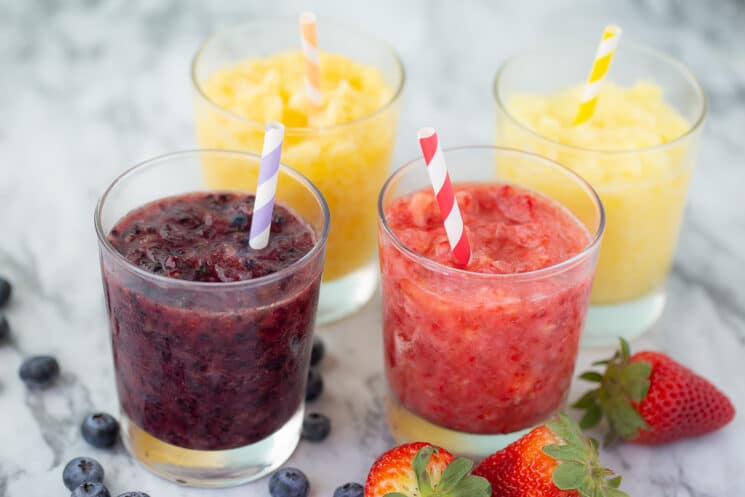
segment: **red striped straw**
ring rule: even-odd
[[[453,188],[436,131],[432,128],[422,128],[418,133],[418,138],[432,186],[440,209],[441,216],[444,220],[445,229],[452,253],[458,263],[465,266],[470,262],[471,251],[467,236],[465,232],[460,210],[456,201]]]

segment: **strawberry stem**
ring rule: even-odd
[[[491,497],[491,486],[486,479],[470,474],[473,467],[473,462],[464,458],[456,458],[445,468],[438,483],[433,485],[431,475],[427,469],[431,456],[438,453],[437,448],[429,445],[419,449],[412,461],[412,468],[416,477],[418,497]],[[384,497],[408,497],[402,493],[387,493]]]
[[[561,443],[548,445],[543,448],[543,452],[557,461],[558,465],[553,472],[552,479],[557,488],[564,490],[576,490],[580,496],[628,497],[628,495],[618,489],[621,480],[619,476],[610,478],[615,474],[600,463],[597,448],[597,442],[583,434],[578,424],[562,412],[557,418],[547,424],[550,430],[561,439]]]
[[[605,366],[605,372],[589,371],[580,375],[581,379],[600,384],[595,388],[588,391],[571,406],[584,411],[580,424],[581,429],[588,429],[597,426],[603,418],[607,419],[610,428],[603,442],[608,445],[620,437],[627,439],[636,437],[640,430],[651,429],[636,409],[636,405],[645,398],[650,386],[651,364],[644,361],[630,361],[630,350],[628,342],[621,338],[619,348],[611,358],[593,364]]]

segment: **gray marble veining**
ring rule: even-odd
[[[665,350],[715,382],[730,394],[741,414],[723,432],[658,448],[618,446],[603,453],[608,464],[624,474],[624,488],[633,496],[696,497],[745,496],[745,381],[745,211],[741,194],[745,185],[745,141],[745,3],[741,0],[702,1],[642,0],[631,1],[551,0],[546,2],[478,1],[343,2],[151,0],[146,2],[79,0],[0,0],[0,271],[15,282],[15,295],[7,312],[14,339],[0,350],[0,497],[28,497],[66,494],[60,477],[64,461],[79,454],[91,454],[104,463],[112,493],[141,488],[154,497],[214,495],[218,492],[178,488],[145,472],[121,448],[111,451],[89,449],[77,433],[81,417],[94,408],[116,412],[116,400],[91,213],[98,194],[116,174],[138,161],[172,150],[194,148],[188,68],[192,54],[210,32],[252,17],[314,9],[321,18],[334,17],[360,25],[390,41],[402,54],[408,77],[395,164],[417,155],[413,132],[422,125],[435,125],[448,144],[491,143],[494,117],[490,86],[495,70],[505,57],[544,38],[568,35],[614,21],[624,26],[625,35],[652,44],[685,61],[701,79],[709,97],[710,112],[674,269],[668,285],[669,301],[661,321],[636,346]],[[363,478],[372,459],[391,443],[382,417],[384,389],[381,362],[379,302],[377,298],[358,314],[324,330],[331,357],[324,366],[328,390],[315,408],[332,416],[335,428],[329,441],[320,445],[301,444],[291,461],[311,477],[314,496],[330,495],[338,484]],[[48,352],[58,356],[65,374],[57,387],[42,394],[28,393],[15,376],[23,356]],[[220,492],[227,496],[266,496],[266,481]],[[608,354],[607,350],[582,351],[579,367]]]

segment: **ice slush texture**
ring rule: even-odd
[[[206,450],[225,450],[258,442],[282,427],[298,410],[304,397],[323,257],[304,261],[297,273],[251,288],[226,288],[211,284],[252,279],[270,275],[298,262],[315,246],[315,235],[306,223],[280,204],[275,207],[269,246],[259,251],[248,248],[248,229],[254,201],[253,195],[197,193],[163,199],[134,210],[116,224],[107,239],[132,264],[150,273],[171,278],[175,285],[142,277],[104,251],[102,257],[104,286],[111,327],[115,371],[121,409],[133,423],[158,439],[183,448]],[[184,287],[178,279],[206,283],[209,287]]]
[[[392,394],[400,405],[439,426],[463,432],[487,434],[509,433],[540,423],[559,408],[569,389],[596,261],[593,256],[582,258],[570,267],[544,277],[524,274],[563,262],[583,250],[591,241],[587,230],[568,210],[539,194],[508,185],[454,185],[474,254],[465,274],[448,270],[456,266],[448,247],[434,195],[426,189],[395,199],[384,211],[391,231],[412,251],[442,265],[437,269],[425,267],[396,245],[383,230],[380,235],[385,365]],[[488,279],[484,273],[503,276]]]
[[[690,129],[691,124],[666,102],[661,87],[653,83],[641,81],[627,88],[610,82],[604,84],[593,117],[580,126],[572,126],[582,89],[577,87],[551,94],[514,94],[506,102],[507,110],[521,124],[517,125],[499,111],[497,131],[497,144],[531,151],[570,167],[591,184],[601,197],[606,212],[607,222],[591,299],[594,304],[614,304],[642,297],[660,287],[668,274],[677,239],[693,164],[695,143],[690,140],[675,141]],[[519,167],[510,168],[508,164],[500,164],[499,173],[519,181],[521,177]],[[548,185],[542,191],[552,191]],[[659,147],[672,142],[671,146]]]
[[[203,147],[261,152],[264,121],[281,121],[286,127],[282,162],[306,175],[322,192],[329,206],[332,220],[324,279],[329,280],[343,276],[366,265],[375,252],[375,200],[389,169],[398,118],[397,105],[391,103],[395,92],[377,68],[356,62],[344,56],[320,51],[322,103],[318,108],[309,103],[304,87],[304,61],[302,51],[293,51],[245,61],[217,71],[202,84],[203,92],[213,104],[197,97],[196,121],[199,144]],[[209,186],[217,188],[252,187],[255,176],[223,165],[218,159],[204,165]]]

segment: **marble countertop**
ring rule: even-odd
[[[66,495],[61,479],[62,464],[75,455],[90,454],[105,464],[108,485],[114,495],[133,488],[147,491],[152,497],[217,495],[217,491],[180,488],[154,477],[132,461],[121,447],[111,451],[89,449],[78,434],[79,420],[94,408],[116,413],[116,399],[92,215],[97,196],[116,174],[138,161],[170,151],[195,147],[188,68],[192,54],[209,33],[239,21],[276,12],[294,14],[313,7],[321,18],[330,16],[356,23],[389,40],[400,51],[409,73],[395,163],[417,155],[414,131],[422,125],[435,125],[449,145],[492,142],[493,116],[490,83],[497,66],[509,55],[543,38],[593,30],[612,20],[624,26],[625,36],[650,43],[685,61],[701,79],[710,99],[710,112],[674,269],[668,284],[669,301],[661,321],[636,346],[665,350],[727,391],[741,413],[729,427],[713,435],[657,448],[620,446],[604,452],[603,460],[624,475],[624,488],[633,496],[718,497],[745,495],[745,290],[745,211],[743,207],[745,98],[745,1],[733,0],[689,2],[658,0],[603,3],[595,0],[531,2],[488,1],[450,2],[409,1],[345,2],[152,0],[147,2],[75,0],[65,2],[0,0],[0,206],[0,272],[14,281],[14,297],[7,311],[14,339],[0,348],[0,497]],[[314,408],[330,415],[335,426],[329,442],[318,445],[301,444],[290,462],[309,474],[315,497],[330,495],[338,484],[363,479],[372,460],[391,443],[383,420],[379,298],[375,299],[361,312],[322,331],[331,354],[324,367],[328,391]],[[16,376],[23,356],[49,352],[59,358],[64,375],[58,386],[42,394],[27,392]],[[265,496],[266,480],[219,493],[226,496]],[[607,350],[582,351],[579,367],[608,354]]]

